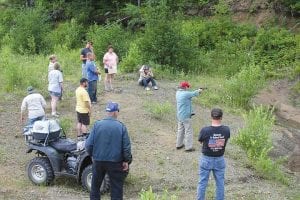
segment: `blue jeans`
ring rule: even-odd
[[[82,64],[82,78],[87,78],[87,73],[86,64]]]
[[[45,117],[46,116],[42,116],[38,117],[29,119],[29,117],[25,126],[32,127],[35,121],[43,120]]]
[[[205,200],[205,193],[209,178],[210,172],[212,170],[213,174],[216,184],[216,200],[224,200],[224,184],[225,166],[226,168],[225,160],[223,156],[217,157],[213,157],[202,155],[199,161],[199,176],[200,176],[197,189],[197,200]]]
[[[94,161],[93,164],[92,171],[93,169],[92,180],[90,196],[90,200],[99,200],[101,199],[100,188],[101,185],[103,180],[106,173],[109,175],[111,187],[111,200],[123,200],[123,186],[125,178],[125,173],[123,170],[122,166],[122,162],[118,162],[98,161]]]
[[[89,81],[88,84],[88,92],[91,102],[97,102],[97,80],[93,80],[95,81]]]
[[[155,80],[151,77],[147,78],[144,78],[142,81],[142,85],[145,87],[147,87],[149,83],[150,81],[152,85],[152,87],[156,86],[156,84]]]

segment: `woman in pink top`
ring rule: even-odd
[[[113,90],[112,81],[113,83],[114,76],[117,72],[118,57],[114,51],[113,47],[111,45],[109,46],[108,47],[108,52],[104,54],[103,60],[105,72],[105,89],[106,91],[110,91]]]

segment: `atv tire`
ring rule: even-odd
[[[91,191],[92,173],[92,165],[93,164],[89,165],[83,170],[81,178],[81,181],[83,188],[89,192]],[[103,193],[101,194],[109,192],[110,188],[110,182],[108,174],[106,174],[102,182],[102,184],[100,188],[100,192]]]
[[[49,160],[47,157],[37,157],[30,160],[30,161],[27,166],[27,173],[29,178],[34,184],[39,185],[48,185],[53,182],[54,178],[54,173]]]

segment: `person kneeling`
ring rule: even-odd
[[[150,91],[149,84],[151,81],[151,84],[154,90],[158,90],[158,88],[155,81],[153,77],[153,74],[149,66],[145,65],[144,64],[140,70],[139,69],[140,73],[139,84],[142,86],[144,86],[144,89],[148,91],[149,89]]]

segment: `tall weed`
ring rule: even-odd
[[[174,110],[171,103],[167,101],[165,102],[160,102],[162,103],[156,102],[149,102],[144,105],[146,109],[147,110],[149,111],[152,117],[159,120],[164,119]]]
[[[243,68],[239,73],[235,74],[232,78],[225,82],[224,88],[225,88],[224,94],[225,102],[230,105],[240,107],[247,107],[251,97],[263,86],[265,81],[264,80],[263,72],[258,66],[252,65],[247,68]]]
[[[269,109],[262,106],[254,107],[254,109],[249,111],[244,117],[245,121],[245,126],[233,140],[237,144],[241,146],[246,152],[253,166],[262,177],[278,180],[284,183],[288,182],[284,175],[280,170],[277,163],[273,161],[269,158],[268,154],[273,147],[270,135],[275,119],[273,115],[273,111]]]
[[[139,195],[141,197],[138,199],[143,200],[177,200],[177,197],[174,195],[168,194],[170,193],[166,190],[164,190],[163,194],[161,196],[157,194],[156,194],[152,191],[152,187],[150,185],[149,190],[144,190],[143,188]]]

